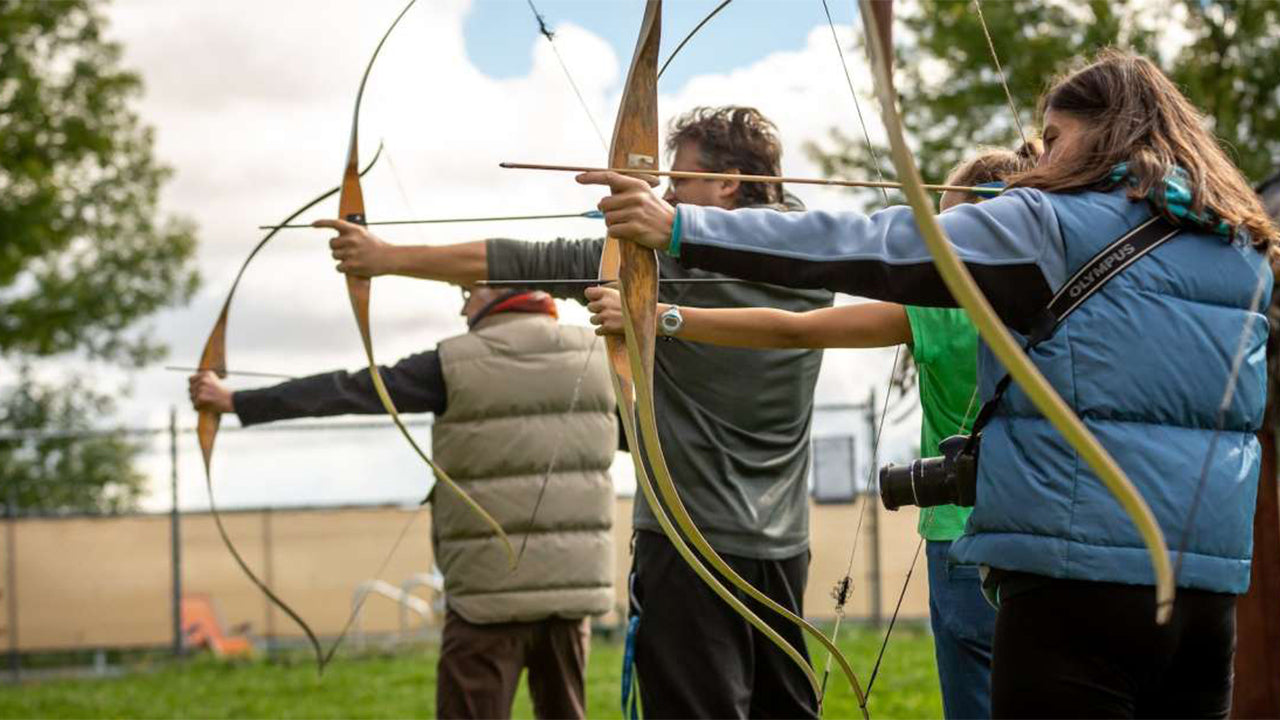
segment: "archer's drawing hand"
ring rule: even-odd
[[[213,371],[205,370],[189,377],[189,394],[193,407],[198,411],[212,411],[222,413],[234,412],[232,392],[217,376]]]
[[[340,233],[331,239],[329,243],[333,259],[339,261],[336,268],[339,272],[364,277],[371,277],[388,274],[391,270],[391,254],[394,246],[375,236],[363,225],[335,219],[336,220],[316,220],[312,226],[332,229]]]
[[[602,286],[586,287],[585,295],[589,301],[587,308],[592,314],[590,323],[597,326],[596,335],[623,335],[625,332],[622,315],[620,294],[616,289]]]
[[[609,235],[615,238],[632,241],[657,250],[665,250],[669,244],[675,213],[675,208],[652,192],[646,179],[605,171],[581,173],[575,179],[582,184],[605,185],[611,189],[612,194],[601,200],[597,207],[604,213]]]

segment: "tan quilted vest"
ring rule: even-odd
[[[517,552],[528,537],[522,560],[512,573],[507,556],[488,528],[445,487],[438,488],[432,504],[434,553],[444,576],[448,606],[472,623],[531,621],[554,617],[575,618],[606,613],[614,603],[612,533],[615,493],[608,471],[618,444],[613,394],[602,343],[591,353],[596,338],[589,328],[564,326],[548,315],[506,312],[482,320],[470,333],[441,342],[439,352],[448,393],[447,410],[433,425],[433,458],[503,526]],[[545,490],[532,527],[527,524],[546,477]],[[578,401],[573,405],[575,383],[581,375]],[[591,365],[583,376],[589,353]]]

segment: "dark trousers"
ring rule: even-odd
[[[1002,600],[996,624],[992,681],[992,709],[994,718],[1226,718],[1230,709],[1236,596],[1179,588],[1172,620],[1164,626],[1156,625],[1153,587],[1066,580],[1050,580],[1045,584]]]
[[[990,717],[991,662],[996,612],[983,595],[978,567],[969,565],[952,565],[948,563],[949,541],[926,541],[926,553],[928,562],[929,608],[945,717],[949,720]]]
[[[632,584],[633,613],[639,605],[640,620],[635,641],[635,660],[644,715],[649,718],[816,718],[816,698],[803,673],[785,654],[738,615],[694,574],[664,535],[639,530],[635,541]],[[781,605],[803,616],[802,602],[810,555],[806,552],[786,560],[766,561],[725,555],[726,562],[747,580]],[[743,598],[751,608],[808,658],[800,629],[756,603]]]
[[[585,673],[591,628],[587,619],[572,620],[554,619],[523,623],[473,624],[449,609],[445,621],[437,676],[436,713],[438,718],[509,718],[522,671],[528,669],[528,685],[536,718],[585,718]]]

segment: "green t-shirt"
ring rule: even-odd
[[[931,308],[907,306],[906,310],[912,333],[912,353],[918,369],[918,387],[922,411],[921,452],[923,457],[940,456],[939,443],[949,436],[968,432],[978,409],[975,393],[977,377],[976,369],[978,333],[963,309]],[[950,541],[960,537],[972,509],[950,505],[921,509],[917,531],[927,540]]]

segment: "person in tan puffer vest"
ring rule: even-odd
[[[493,534],[453,493],[442,491],[432,496],[432,534],[436,560],[444,575],[447,609],[437,679],[437,716],[453,718],[508,717],[522,670],[529,669],[528,683],[537,717],[585,717],[585,670],[590,632],[589,617],[609,612],[614,604],[612,530],[615,496],[608,471],[618,444],[614,399],[603,352],[590,328],[559,325],[553,300],[544,293],[480,288],[462,293],[470,332],[442,341],[436,350],[415,354],[379,371],[395,403],[402,412],[435,412],[432,448],[435,461],[500,523],[522,555],[515,572]],[[366,370],[320,374],[260,389],[232,392],[210,371],[191,376],[190,390],[194,407],[236,413],[244,426],[299,417],[384,412]]]

